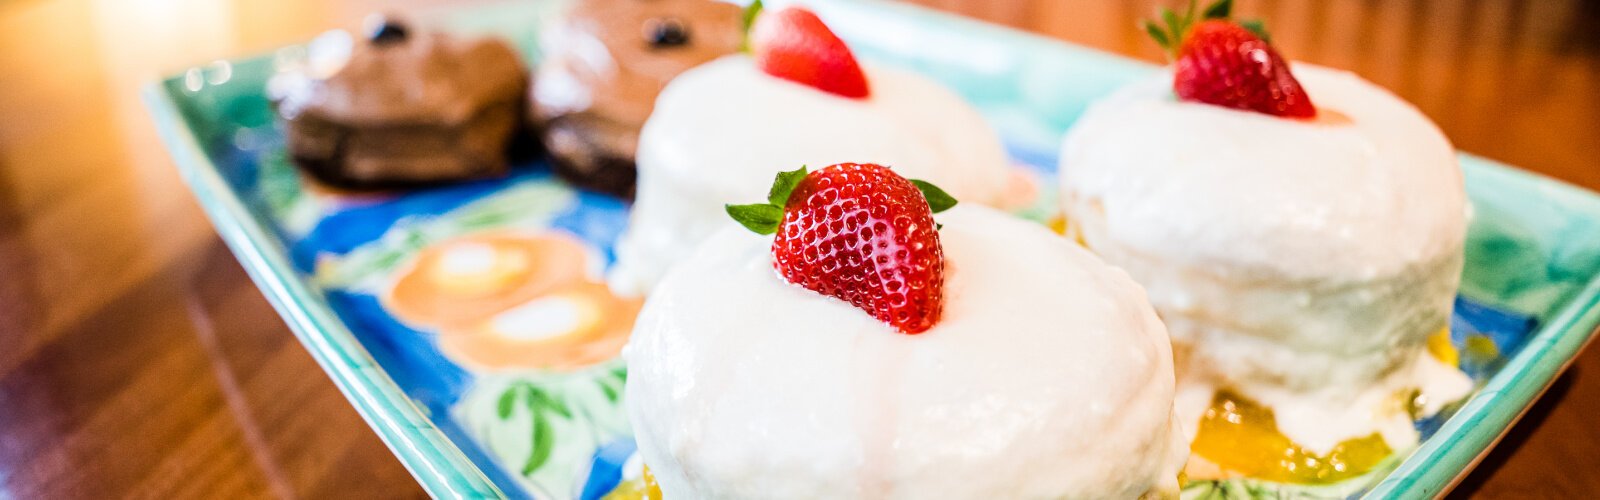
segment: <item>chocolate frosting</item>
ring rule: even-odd
[[[668,82],[684,70],[738,50],[743,36],[741,25],[742,9],[736,5],[710,0],[578,0],[561,23],[550,28],[544,41],[546,55],[533,84],[533,119],[543,132],[546,146],[562,162],[577,166],[584,174],[624,178],[631,187],[634,154],[640,129],[651,112],[657,95]],[[625,169],[624,173],[595,171]]]
[[[290,69],[269,82],[269,91],[286,123],[288,150],[298,165],[321,181],[338,187],[361,188],[401,187],[498,175],[507,170],[507,151],[525,108],[527,77],[514,49],[497,39],[462,39],[441,33],[413,33],[397,22],[384,23],[371,38],[357,41],[342,62],[334,53],[350,44],[330,44],[327,37],[313,43],[308,63]]]
[[[375,43],[364,40],[357,43],[344,66],[326,79],[311,81],[298,92],[283,95],[279,110],[289,119],[306,112],[328,121],[352,126],[410,124],[456,125],[466,122],[485,107],[517,103],[527,80],[516,52],[503,41],[488,38],[464,39],[441,33],[420,33],[399,41]]]

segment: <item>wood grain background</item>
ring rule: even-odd
[[[368,12],[440,5],[446,1],[304,0],[0,0],[0,498],[231,498],[418,497],[422,492],[306,354],[220,242],[179,180],[137,97],[137,86],[162,71],[302,40],[331,27],[352,26]],[[1289,57],[1351,69],[1411,100],[1435,119],[1459,147],[1592,188],[1600,188],[1600,3],[1593,0],[1240,0],[1242,13],[1267,18],[1279,46]],[[1600,490],[1600,428],[1592,417],[1600,408],[1600,351],[1590,349],[1453,495],[1499,498],[1581,497]],[[1149,60],[1158,56],[1134,25],[1154,9],[1151,1],[1005,0],[922,0],[917,3]]]

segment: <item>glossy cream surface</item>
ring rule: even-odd
[[[731,222],[722,206],[763,201],[776,173],[806,166],[816,169],[843,162],[875,163],[891,167],[902,176],[932,181],[965,203],[990,204],[1000,202],[1009,176],[1008,161],[999,139],[976,110],[951,91],[919,75],[865,64],[871,95],[864,99],[844,98],[760,72],[749,56],[734,54],[684,72],[664,89],[639,138],[637,195],[628,228],[617,245],[618,263],[609,280],[618,293],[643,294],[672,266],[718,228]]]
[[[937,216],[947,260],[946,311],[942,321],[921,335],[904,335],[844,302],[787,283],[772,270],[771,239],[737,228],[722,230],[670,274],[648,300],[625,354],[629,369],[626,404],[643,456],[668,498],[1128,498],[1173,492],[1188,450],[1172,412],[1174,375],[1166,332],[1138,286],[1122,272],[1039,226],[981,206],[962,205]]]

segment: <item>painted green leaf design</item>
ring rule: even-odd
[[[412,258],[420,250],[434,243],[474,232],[511,227],[543,228],[556,211],[570,204],[576,193],[556,182],[536,181],[517,185],[444,214],[431,217],[414,216],[403,218],[381,237],[328,262],[326,266],[319,265],[315,279],[321,287],[362,290],[379,288],[391,272]]]
[[[497,402],[497,415],[502,421],[510,418],[516,399],[518,389],[514,386],[502,393]]]
[[[1183,488],[1183,497],[1192,500],[1219,500],[1224,497],[1224,493],[1216,482],[1212,481],[1198,481],[1190,483]]]
[[[522,470],[524,476],[531,475],[546,463],[551,456],[555,442],[555,437],[550,422],[536,411],[533,417],[532,450]]]
[[[262,158],[259,172],[258,191],[271,211],[281,214],[289,212],[295,203],[299,201],[303,194],[298,176],[283,151],[275,151],[266,155]]]
[[[570,409],[564,401],[539,388],[529,385],[528,388],[530,409],[536,412],[541,412],[547,410],[555,413],[569,419],[573,417]]]

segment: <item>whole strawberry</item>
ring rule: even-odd
[[[757,0],[746,13],[747,22],[752,24],[749,28],[747,43],[759,68],[770,75],[805,85],[848,98],[866,98],[869,93],[866,77],[849,47],[830,30],[814,12],[802,7],[788,7],[772,12],[760,12],[761,4]]]
[[[1196,25],[1194,4],[1183,17],[1166,10],[1162,12],[1165,27],[1146,21],[1146,29],[1174,58],[1174,90],[1179,99],[1292,118],[1314,118],[1317,112],[1308,95],[1291,72],[1288,64],[1271,45],[1259,23],[1236,23],[1230,20],[1231,0],[1221,0],[1204,10],[1201,21]],[[1174,41],[1181,41],[1174,50]]]
[[[769,203],[727,206],[728,213],[747,228],[762,234],[776,234],[772,247],[775,270],[790,283],[846,301],[906,334],[921,334],[939,321],[943,305],[944,258],[933,214],[955,205],[956,201],[931,183],[906,179],[881,165],[844,163],[808,173],[805,168],[778,174],[769,196]]]

